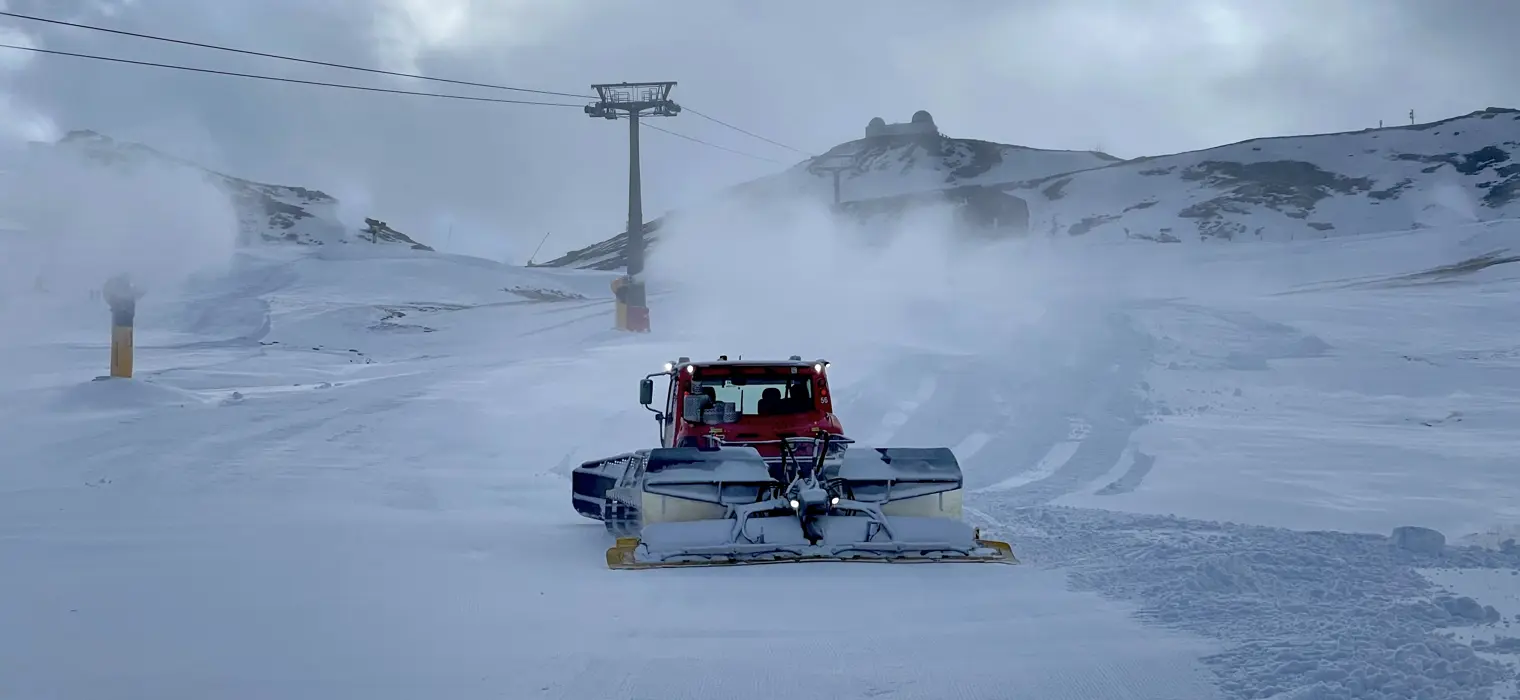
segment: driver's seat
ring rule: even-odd
[[[761,397],[757,404],[757,412],[761,415],[774,415],[785,412],[785,405],[782,399],[780,390],[774,387],[769,387],[763,390]]]

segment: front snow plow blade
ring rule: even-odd
[[[811,454],[836,456],[810,464],[769,464],[753,447],[729,445],[703,448],[656,448],[630,461],[617,486],[604,492],[603,519],[618,539],[605,555],[610,569],[632,569],[825,561],[873,563],[1019,563],[1008,543],[981,539],[979,531],[961,518],[962,472],[952,452],[945,448],[857,448],[846,451],[840,459],[823,444]],[[587,462],[583,469],[603,468]],[[804,438],[828,443],[831,438]]]
[[[933,551],[818,551],[779,549],[761,552],[738,552],[732,550],[707,554],[679,553],[672,556],[653,556],[638,537],[624,537],[606,552],[607,565],[612,570],[752,565],[803,562],[887,563],[908,564],[939,563],[990,563],[1019,564],[1009,544],[1000,541],[975,538],[975,549],[968,554]]]

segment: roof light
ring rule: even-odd
[[[667,373],[671,372],[674,368],[674,364],[670,362],[666,362],[663,366],[663,371]]]
[[[820,363],[815,363],[814,368],[815,372],[822,373],[824,372],[827,363]]]
[[[695,365],[691,364],[685,365],[685,369],[688,374],[694,374]]]

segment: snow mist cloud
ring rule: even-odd
[[[1033,240],[991,242],[966,240],[948,206],[922,209],[891,223],[862,223],[837,217],[823,204],[796,199],[730,202],[683,215],[662,229],[647,263],[654,328],[690,338],[692,356],[821,357],[834,361],[867,362],[879,352],[904,349],[950,355],[996,352],[1058,305],[1069,304],[1070,290],[1062,290],[1061,266]]]
[[[240,227],[229,196],[193,169],[150,159],[108,166],[82,158],[37,152],[18,173],[8,194],[7,214],[24,233],[14,235],[26,241],[0,263],[0,272],[8,281],[8,290],[21,281],[41,292],[83,299],[114,275],[128,273],[149,295],[176,286],[195,273],[213,270],[231,261]]]

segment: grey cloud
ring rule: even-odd
[[[1362,128],[1416,110],[1420,117],[1446,117],[1491,105],[1520,105],[1509,67],[1520,64],[1520,49],[1508,36],[1520,23],[1520,3],[1327,0],[1113,0],[920,2],[905,0],[614,3],[595,0],[215,0],[117,1],[9,0],[11,10],[343,63],[416,70],[445,77],[580,93],[595,81],[675,79],[681,103],[804,150],[818,151],[857,136],[870,116],[904,119],[916,109],[928,108],[947,133],[1050,148],[1104,148],[1122,157],[1183,150],[1267,134]],[[578,109],[477,104],[231,79],[43,56],[7,76],[0,117],[12,121],[12,105],[40,111],[63,128],[88,128],[154,145],[246,177],[310,186],[368,199],[376,215],[435,243],[450,220],[476,252],[524,257],[545,231],[556,232],[546,249],[561,250],[604,237],[623,225],[626,133],[622,125],[587,119]],[[531,96],[388,78],[210,52],[76,30],[6,21],[52,48],[310,79],[509,98]],[[645,131],[646,212],[652,215],[697,199],[714,189],[781,168]],[[658,124],[696,137],[790,163],[802,157],[685,114]]]

